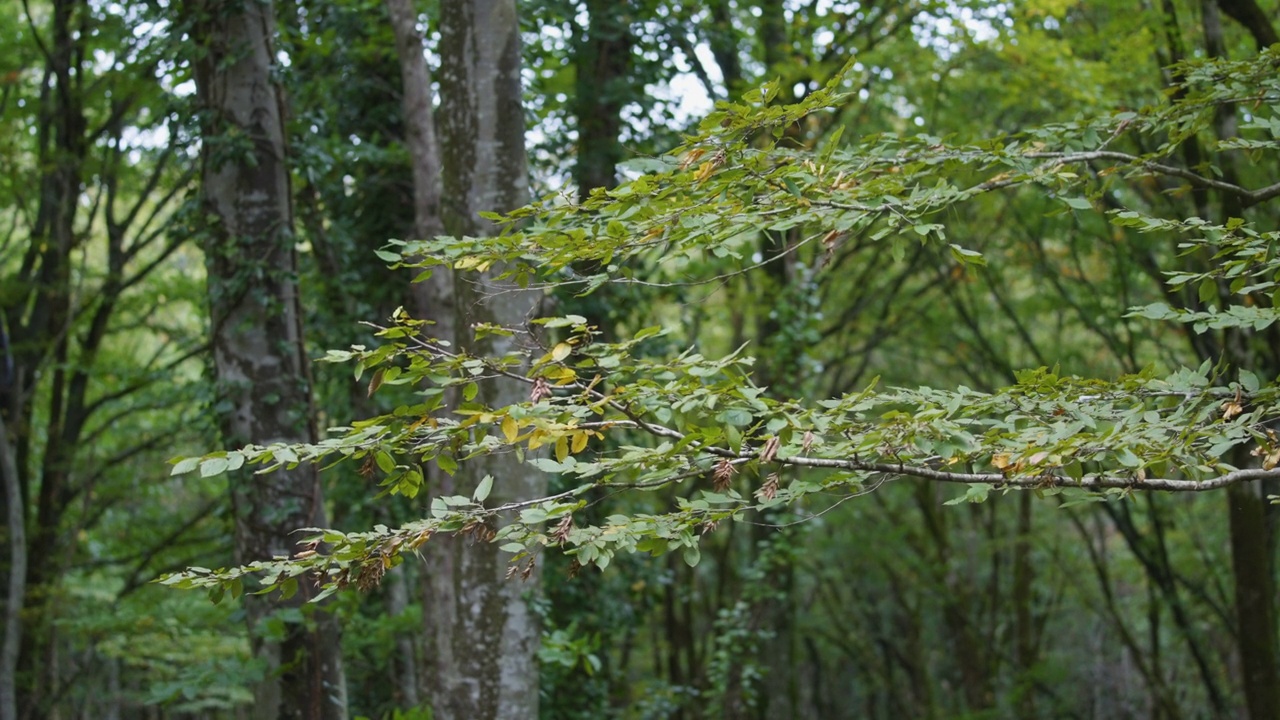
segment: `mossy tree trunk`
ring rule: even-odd
[[[483,211],[508,211],[528,202],[522,97],[520,41],[514,0],[471,0],[441,3],[439,20],[441,105],[437,114],[442,163],[441,215],[448,234],[477,236],[490,233],[494,227],[478,215]],[[461,539],[437,538],[426,604],[432,611],[430,660],[433,709],[438,720],[530,719],[538,716],[538,679],[536,656],[541,631],[525,597],[536,589],[537,573],[531,567],[526,580],[506,580],[509,556],[492,544]],[[455,346],[475,355],[502,356],[526,335],[474,341],[466,329],[479,322],[522,327],[535,309],[536,297],[495,282],[490,274],[475,281],[455,284]],[[467,495],[486,474],[496,479],[488,502],[499,503],[545,493],[545,478],[508,453],[478,458],[452,479],[452,493]],[[481,401],[498,407],[527,399],[527,387],[508,379],[491,379],[481,384]]]
[[[218,420],[226,445],[314,442],[308,361],[304,352],[282,97],[273,76],[275,57],[271,42],[275,22],[271,3],[254,0],[232,3],[192,1],[185,8],[200,50],[194,60],[197,91],[203,115],[201,154],[201,239],[206,254]],[[291,598],[245,595],[253,654],[265,663],[267,675],[255,688],[254,718],[345,719],[345,690],[336,622],[319,607],[305,604],[317,589],[304,583]],[[242,564],[300,551],[298,529],[325,524],[322,492],[315,467],[306,463],[263,476],[232,473],[236,560]]]

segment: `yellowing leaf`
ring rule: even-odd
[[[514,443],[519,431],[518,423],[511,417],[507,415],[502,422],[501,429],[505,438],[508,443]]]
[[[705,154],[705,149],[701,148],[695,148],[686,154],[682,160],[679,167],[681,171],[685,170]]]
[[[568,357],[572,351],[572,346],[566,342],[561,342],[556,345],[551,352],[551,356],[554,361],[561,361]]]
[[[575,454],[580,453],[587,445],[589,437],[589,433],[586,431],[579,431],[573,435],[572,440],[571,451]]]
[[[555,456],[558,462],[564,462],[569,454],[568,436],[563,435],[557,438],[555,446]]]
[[[553,366],[548,368],[543,372],[543,376],[547,379],[555,382],[559,385],[563,385],[575,381],[577,378],[576,372],[572,369],[561,366]]]

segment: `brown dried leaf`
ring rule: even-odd
[[[530,396],[530,402],[535,404],[546,398],[551,397],[552,391],[544,378],[539,377],[534,382]]]
[[[779,489],[780,477],[778,473],[772,473],[767,476],[766,480],[757,491],[756,495],[760,500],[765,501],[771,500],[775,498]]]
[[[766,440],[760,454],[760,463],[769,463],[773,461],[776,456],[780,446],[780,438],[777,436],[772,436]]]
[[[567,541],[570,532],[574,526],[572,514],[565,514],[553,530],[549,534],[550,539],[557,544],[562,545]]]
[[[1222,408],[1222,416],[1224,421],[1229,421],[1243,413],[1244,409],[1242,403],[1237,400],[1232,400],[1223,403]]]
[[[1268,453],[1262,463],[1263,470],[1272,470],[1278,465],[1280,465],[1280,447]]]
[[[824,267],[829,264],[833,257],[837,247],[848,233],[833,229],[826,234],[821,241],[824,254],[819,267]]]
[[[680,163],[679,169],[682,171],[686,170],[699,160],[705,152],[705,149],[701,148],[695,148],[687,153]]]
[[[728,458],[722,458],[716,465],[713,472],[713,487],[718,492],[723,492],[729,489],[734,475],[736,474],[737,470]]]
[[[381,556],[368,559],[361,565],[356,578],[355,583],[358,589],[362,591],[368,591],[378,586],[385,574],[387,568]]]
[[[409,541],[408,546],[409,549],[416,549],[426,542],[430,538],[432,534],[430,530],[422,530],[413,540]]]

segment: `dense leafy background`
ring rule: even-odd
[[[33,2],[0,10],[0,305],[16,371],[0,400],[21,474],[31,569],[19,685],[39,715],[233,717],[255,675],[235,596],[265,574],[194,570],[168,582],[213,587],[222,604],[147,582],[170,571],[232,567],[225,469],[351,454],[325,471],[333,554],[268,567],[264,582],[289,593],[289,576],[315,566],[364,591],[337,592],[353,716],[410,717],[402,671],[421,652],[423,566],[409,550],[441,531],[512,544],[517,575],[537,562],[545,582],[529,595],[542,620],[543,717],[1240,717],[1276,678],[1275,508],[1254,494],[1258,523],[1241,520],[1239,494],[1136,492],[1145,482],[1198,483],[1278,462],[1275,192],[1277,130],[1276,56],[1220,2],[729,2],[524,2],[526,108],[535,203],[496,241],[445,240],[408,247],[409,264],[467,272],[492,263],[545,293],[543,321],[512,330],[536,341],[528,404],[495,408],[478,405],[472,384],[508,366],[415,337],[408,286],[419,268],[395,267],[413,224],[397,60],[381,2],[303,2],[279,5],[279,77],[289,99],[294,201],[309,349],[315,363],[318,423],[344,427],[319,445],[218,454],[203,347],[207,331],[199,225],[189,213],[196,161],[187,44],[166,3]],[[494,512],[486,493],[441,498],[422,468],[448,471],[476,451],[519,452],[551,475],[554,499]],[[1261,592],[1271,624],[1242,625],[1240,595]],[[724,104],[692,114],[679,100],[692,86]],[[433,68],[435,4],[419,4]],[[1269,649],[1272,678],[1257,676],[1257,641]],[[447,386],[464,398],[459,412],[446,412]],[[1261,564],[1247,565],[1246,546],[1265,548]]]

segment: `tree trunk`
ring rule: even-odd
[[[1031,558],[1032,522],[1032,494],[1022,492],[1018,497],[1016,536],[1013,557],[1014,657],[1018,685],[1015,700],[1018,717],[1029,720],[1038,717],[1034,700],[1034,675],[1037,662],[1037,645],[1033,611],[1035,568]]]
[[[417,27],[417,14],[412,0],[385,0],[395,38],[402,79],[402,110],[405,129],[405,143],[410,155],[414,196],[414,238],[429,239],[442,234],[444,230],[440,214],[441,182],[441,161],[434,120],[432,80],[424,55],[423,38]],[[435,269],[430,279],[414,284],[413,295],[417,317],[435,322],[433,332],[439,337],[449,339],[453,337],[454,294],[452,272],[445,267]]]
[[[1278,659],[1276,605],[1273,556],[1274,542],[1267,520],[1268,506],[1259,483],[1231,486],[1227,491],[1234,588],[1243,686],[1250,717],[1256,720],[1280,718],[1280,663]],[[1225,331],[1222,343],[1227,360],[1237,367],[1252,367],[1267,375],[1275,375],[1276,367],[1266,368],[1266,355],[1257,351],[1250,341],[1250,333],[1238,328]],[[1201,0],[1201,17],[1207,55],[1216,58],[1228,58],[1218,1]],[[1236,108],[1223,104],[1215,114],[1214,131],[1220,141],[1227,141],[1237,136]],[[1238,184],[1238,152],[1227,149],[1212,159],[1225,181]],[[1235,196],[1222,192],[1220,199],[1222,223],[1228,218],[1244,216],[1244,210]],[[1233,460],[1236,467],[1246,467],[1255,461],[1237,446]],[[1222,286],[1218,293],[1226,297],[1228,290]]]
[[[1270,562],[1265,519],[1266,500],[1261,496],[1256,482],[1228,487],[1227,498],[1229,506],[1230,530],[1236,613],[1239,625],[1239,648],[1244,689],[1250,717],[1255,720],[1280,717],[1280,674],[1277,670],[1274,611],[1275,593],[1269,568]]]
[[[413,180],[414,216],[413,236],[418,239],[428,239],[445,232],[440,215],[441,169],[440,151],[435,129],[433,97],[430,72],[424,56],[423,37],[417,26],[417,14],[412,0],[384,0],[395,38],[402,79],[402,109],[406,145],[409,152]],[[427,331],[429,335],[455,342],[454,272],[446,266],[435,267],[430,278],[414,284],[412,291],[416,317],[434,323]],[[423,676],[413,675],[415,698],[420,679],[427,688],[435,687],[443,660],[434,648],[442,624],[451,624],[450,614],[429,601],[423,603],[423,622],[425,646]],[[427,570],[421,574],[420,592],[429,600],[439,595],[436,586],[452,575],[453,559],[447,542],[429,543],[423,550]],[[452,478],[431,466],[425,469],[429,488],[442,495],[454,495]],[[452,407],[457,393],[446,391],[446,404]]]
[[[194,63],[198,97],[203,108],[201,198],[206,223],[202,230],[207,266],[219,421],[226,445],[314,442],[308,366],[303,347],[281,96],[272,76],[274,17],[271,3],[252,0],[234,4],[193,0],[187,6],[193,37],[202,47]],[[255,718],[346,718],[346,698],[336,623],[324,612],[305,603],[317,590],[305,583],[290,600],[246,594],[245,599],[253,653],[266,664],[268,676],[255,688]],[[238,563],[291,555],[299,549],[296,529],[324,525],[325,517],[318,475],[313,465],[303,465],[259,477],[244,472],[231,475]],[[268,619],[283,622],[283,635],[268,631]]]
[[[5,609],[3,643],[0,647],[0,720],[17,720],[17,699],[16,673],[19,656],[23,609],[25,600],[27,552],[25,533],[25,506],[22,500],[16,464],[3,417],[3,408],[0,408],[0,480],[2,480],[7,509],[5,540],[11,549],[8,571],[8,585]]]
[[[59,532],[71,489],[67,486],[69,459],[63,437],[67,367],[67,331],[72,319],[71,257],[77,243],[75,222],[87,148],[84,136],[86,120],[79,80],[84,52],[75,25],[84,9],[80,0],[53,1],[47,35],[51,39],[45,67],[38,128],[42,172],[39,205],[20,279],[31,283],[32,292],[22,294],[10,309],[17,310],[13,341],[16,369],[11,418],[14,434],[12,442],[22,508],[30,508],[33,522],[26,528],[27,555],[43,559],[26,565],[23,628],[20,638],[16,674],[22,679],[17,702],[24,717],[36,717],[47,710],[45,703],[53,690],[51,654],[55,636],[50,598],[66,554]],[[36,388],[42,371],[51,377],[44,432],[47,440],[38,464],[28,461],[39,445],[30,429],[38,418]],[[29,470],[38,465],[38,474]]]
[[[506,211],[527,203],[527,179],[520,72],[520,41],[514,0],[472,0],[440,4],[441,105],[439,119],[443,171],[442,214],[446,231],[453,235],[483,235],[492,231],[492,225],[478,216],[479,211]],[[538,678],[535,658],[540,636],[538,623],[523,597],[534,588],[517,580],[505,580],[508,556],[491,544],[441,538],[434,541],[440,562],[433,570],[426,606],[433,609],[431,686],[435,716],[438,720],[499,718],[515,720],[538,717]],[[479,321],[521,326],[535,307],[536,297],[495,283],[491,275],[456,285],[456,345],[474,354],[501,356],[514,348],[512,338],[494,337],[475,343],[462,330]],[[488,501],[496,504],[545,492],[545,478],[517,461],[513,453],[475,458],[455,480],[453,492],[465,494],[486,474],[498,479]],[[511,380],[499,379],[481,385],[481,401],[498,407],[528,399],[525,387]]]
[[[631,63],[630,5],[606,0],[587,0],[586,7],[590,26],[579,28],[581,35],[575,43],[576,86],[574,100],[578,128],[576,176],[579,198],[586,199],[594,188],[613,188],[616,184],[616,165],[623,160],[623,149],[619,139],[622,122],[621,111],[628,98],[627,86]]]

